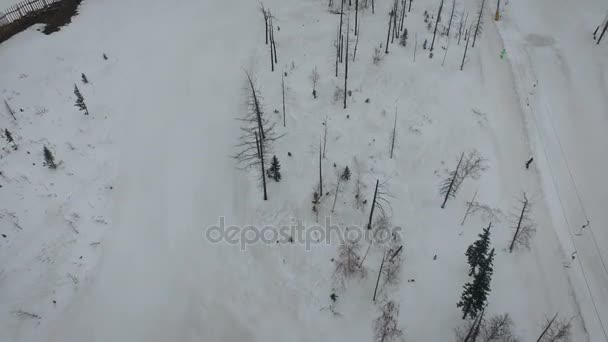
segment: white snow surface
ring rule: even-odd
[[[336,79],[333,44],[339,17],[327,11],[327,0],[265,0],[275,16],[278,63],[273,73],[264,39],[264,23],[256,1],[189,0],[133,2],[113,0],[84,0],[71,24],[46,37],[33,27],[0,44],[0,92],[16,111],[16,121],[1,107],[0,128],[11,130],[19,148],[15,151],[3,138],[0,148],[0,242],[0,341],[374,341],[373,322],[382,303],[390,298],[400,305],[399,325],[407,341],[454,341],[454,329],[462,324],[462,312],[456,306],[467,278],[466,250],[489,220],[473,214],[461,225],[467,202],[477,190],[477,200],[510,214],[518,211],[518,198],[524,190],[534,202],[532,214],[537,230],[529,249],[507,250],[515,223],[509,216],[493,223],[492,244],[497,251],[487,314],[510,313],[521,341],[536,340],[546,320],[556,313],[572,322],[572,341],[607,341],[608,317],[608,189],[602,180],[607,173],[608,125],[608,39],[597,47],[591,35],[606,14],[606,3],[598,0],[509,0],[501,11],[501,21],[494,21],[495,3],[487,3],[483,32],[460,72],[464,41],[458,46],[456,35],[438,37],[433,59],[420,45],[433,37],[422,20],[425,9],[436,15],[438,1],[415,1],[404,23],[409,32],[407,48],[393,43],[380,63],[372,64],[373,48],[386,43],[386,26],[392,1],[376,0],[376,13],[360,12],[361,26],[355,61],[350,63],[348,109],[333,98],[336,87],[343,87],[343,63]],[[308,226],[316,224],[310,201],[318,182],[318,143],[327,120],[327,151],[323,160],[324,192],[319,214],[341,227],[366,224],[375,180],[387,181],[392,195],[391,223],[402,228],[403,260],[400,285],[383,287],[376,303],[371,301],[384,248],[374,244],[363,264],[368,276],[336,288],[332,278],[339,242],[305,245],[285,242],[239,246],[207,241],[205,231],[225,216],[227,225],[286,226],[297,220]],[[282,182],[268,182],[269,201],[263,201],[257,170],[238,170],[234,158],[246,96],[245,70],[252,74],[261,92],[265,111],[282,136],[271,151],[281,160]],[[488,161],[489,169],[477,180],[465,180],[455,198],[442,211],[438,185],[463,151],[477,149]],[[354,178],[341,186],[335,212],[331,212],[337,169],[350,166]],[[361,210],[354,207],[354,182],[360,176],[367,205]],[[60,163],[56,171],[43,167],[42,146],[48,146]],[[91,115],[85,116],[75,108],[74,83],[83,94]],[[395,157],[389,160],[389,139],[396,109],[398,113]],[[470,23],[479,3],[457,0],[457,14],[468,10]],[[281,72],[286,72],[286,127],[282,127]],[[316,101],[311,95],[310,72],[316,65],[320,75]],[[333,312],[329,309],[333,291],[339,296]],[[535,157],[529,171],[523,165],[530,156]],[[79,81],[84,72],[91,83]],[[588,219],[591,224],[577,236]]]

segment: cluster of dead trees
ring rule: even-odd
[[[509,314],[501,314],[493,315],[488,318],[485,317],[485,307],[481,314],[474,319],[465,321],[461,326],[455,329],[455,336],[456,342],[518,342],[523,341],[513,333],[514,323]],[[559,318],[557,313],[551,319],[547,319],[545,323],[541,326],[540,331],[535,338],[535,342],[567,342],[571,341],[572,318],[568,319],[563,319]]]
[[[275,64],[278,63],[277,53],[276,48],[276,43],[274,33],[274,20],[275,18],[272,13],[270,9],[265,8],[261,2],[260,5],[260,10],[262,13],[265,25],[265,44],[269,46],[270,57],[271,65],[271,71],[274,72],[275,68]]]

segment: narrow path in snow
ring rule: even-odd
[[[513,69],[520,98],[527,118],[536,164],[542,177],[555,228],[567,256],[563,262],[567,264],[571,255],[576,258],[567,272],[573,277],[576,297],[581,308],[585,325],[591,341],[608,341],[606,333],[608,312],[608,270],[606,266],[606,246],[608,239],[606,228],[608,223],[606,187],[601,185],[608,168],[598,157],[605,154],[608,144],[604,131],[608,124],[606,94],[604,79],[605,64],[599,56],[606,54],[591,39],[591,33],[579,28],[574,31],[563,29],[556,17],[568,18],[574,22],[586,22],[578,8],[584,4],[569,4],[562,1],[557,4],[542,1],[532,6],[513,4],[507,10],[505,20],[499,24]],[[592,1],[588,1],[584,6],[593,6]],[[557,11],[546,11],[547,7]],[[584,228],[589,219],[590,225]]]

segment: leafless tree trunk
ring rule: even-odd
[[[449,22],[447,30],[448,41],[449,40],[449,36],[452,23],[454,15],[455,7],[456,3],[455,1],[457,0],[453,0],[452,8]]]
[[[607,19],[601,34],[598,40],[597,41],[597,45],[599,45],[604,35],[608,29],[608,17]]]
[[[399,31],[403,31],[404,19],[406,14],[405,9],[406,11],[406,4],[407,0],[403,0],[402,3],[401,19],[400,22]]]
[[[358,36],[358,16],[359,4],[359,0],[356,0],[355,5],[355,28],[354,32],[355,36]],[[358,38],[357,39],[358,41]]]
[[[500,19],[500,0],[497,0],[497,6],[495,16],[495,21],[499,21]]]
[[[327,135],[328,127],[327,116],[323,123],[324,127],[323,147],[323,158],[326,158],[326,151]]]
[[[378,273],[377,281],[375,287],[373,298],[373,302],[377,301],[376,300],[376,296],[379,283],[382,272],[383,267],[386,259],[386,254],[384,254],[382,260]]]
[[[348,62],[349,46],[350,18],[350,11],[347,20],[347,27],[346,48],[345,68],[344,85],[344,99],[343,108],[346,109],[347,107],[348,87],[347,89],[348,69]]]
[[[471,207],[475,200],[476,196],[478,192],[479,191],[476,191],[469,205],[461,223],[461,226],[464,225],[465,221],[469,214],[471,209]]]
[[[485,1],[487,0],[482,0],[481,7],[479,12],[478,19],[473,39],[472,47],[476,46],[475,45],[476,39],[478,35],[479,31],[482,21],[483,12],[485,5]]]
[[[549,321],[539,337],[538,338],[536,342],[540,342],[544,336],[550,328],[553,323],[557,317],[558,315],[558,313],[556,313],[550,321]]]
[[[322,197],[323,195],[323,190],[322,171],[322,158],[321,147],[321,143],[320,141],[319,148],[319,196]]]
[[[393,18],[393,32],[391,40],[391,44],[394,43],[394,39],[397,38],[398,38],[399,32],[397,24],[398,8],[398,0],[394,0],[394,6],[393,13],[394,11]]]
[[[466,14],[466,20],[464,16],[461,16],[461,21],[459,26],[458,39],[458,45],[460,44],[461,38],[463,31],[464,28],[465,29],[468,19],[468,11]],[[464,18],[464,22],[463,24],[463,20]],[[466,37],[465,38],[466,40]]]
[[[466,35],[465,33],[465,48],[461,65],[460,70],[463,71],[463,69],[465,62],[468,49],[469,42],[470,36],[470,29]]]
[[[389,14],[389,19],[387,35],[387,39],[386,44],[385,53],[388,54],[388,48],[390,39],[392,22],[393,11],[391,10]]]
[[[379,180],[377,180],[375,188],[374,195],[372,203],[371,211],[370,212],[368,224],[367,228],[370,229],[372,228],[372,220],[375,207],[376,203],[377,196],[379,183]]]
[[[436,19],[435,26],[434,30],[433,37],[430,49],[431,53],[434,49],[434,45],[437,29],[439,21],[440,23],[441,18],[441,14],[444,2],[444,0],[441,0],[440,6],[438,12],[438,14]]]
[[[264,115],[260,99],[259,91],[255,87],[252,77],[247,73],[247,77],[249,86],[248,95],[248,110],[246,115],[241,120],[244,124],[241,128],[242,133],[239,144],[236,146],[239,150],[234,157],[238,162],[242,168],[256,167],[261,166],[261,175],[264,193],[264,201],[268,198],[266,189],[265,168],[264,164],[272,144],[278,138],[274,133],[274,125],[268,122]]]
[[[341,1],[340,16],[339,30],[338,39],[341,41],[343,39],[342,28],[343,24],[344,2],[346,0],[339,0]],[[340,46],[340,61],[342,61],[342,54],[341,49],[342,51],[342,46]]]
[[[518,216],[517,222],[516,229],[509,247],[509,251],[511,254],[515,246],[519,246],[528,247],[531,239],[535,231],[535,229],[529,215],[531,208],[531,204],[528,199],[524,192],[520,201],[521,205],[521,210]]]
[[[411,12],[412,1],[414,0],[410,0],[408,11],[409,12]]]
[[[260,2],[260,9],[263,15],[265,23],[265,44],[268,45],[269,41],[269,35],[268,18],[268,14],[265,8],[264,7],[263,3]]]
[[[11,116],[12,116],[15,121],[16,121],[15,113],[14,111],[6,100],[4,100],[4,102],[6,109]]]
[[[336,189],[333,203],[331,212],[333,213],[335,209],[336,204],[339,191],[340,187],[341,176],[342,175],[338,174],[337,181]]]
[[[284,78],[284,74],[282,74],[282,101],[283,115],[283,119],[284,127],[286,127],[286,119],[285,100],[285,91]]]
[[[415,63],[416,54],[417,50],[417,33],[416,31],[415,38],[415,46],[414,53],[413,62]],[[410,4],[411,4],[411,0],[410,0]]]
[[[396,107],[395,114],[394,124],[393,131],[391,137],[391,144],[390,155],[390,159],[394,158],[393,157],[393,153],[395,144],[396,136],[396,131],[397,113],[397,109]]]
[[[457,183],[459,175],[460,170],[460,166],[464,157],[464,151],[460,158],[455,170],[450,173],[450,177],[445,180],[441,188],[441,193],[445,195],[444,201],[441,206],[442,209],[445,208],[447,201],[450,197],[454,197],[457,189],[454,187]]]

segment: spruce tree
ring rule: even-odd
[[[341,178],[343,181],[347,181],[350,180],[351,176],[351,172],[348,166],[346,166],[341,176]]]
[[[480,264],[478,273],[474,275],[473,281],[464,285],[464,290],[461,296],[461,300],[457,305],[457,307],[461,307],[463,311],[463,320],[468,316],[475,317],[479,311],[483,310],[487,300],[487,297],[491,289],[490,288],[491,279],[493,272],[493,260],[495,255],[495,251],[493,248],[488,257]]]
[[[468,247],[466,253],[465,251],[470,268],[468,275],[472,276],[476,273],[476,269],[485,262],[488,257],[488,252],[490,245],[490,230],[492,223],[490,223],[486,229],[485,227],[480,235],[479,233],[479,240],[476,241]]]
[[[5,132],[4,132],[7,142],[12,144],[14,149],[17,150],[18,148],[10,131],[7,130],[9,129],[5,129]]]
[[[85,84],[88,84],[89,82],[85,74],[83,72],[81,75],[82,82]]]
[[[271,178],[278,182],[281,180],[280,168],[280,164],[275,154],[272,159],[270,168],[267,171],[267,176]]]
[[[79,108],[79,110],[84,111],[85,115],[89,115],[88,109],[84,101],[84,99],[79,90],[76,84],[74,84],[75,88],[74,89],[74,94],[75,94],[77,98],[75,106]]]
[[[50,150],[45,146],[44,146],[43,150],[44,154],[45,164],[43,164],[51,169],[56,169],[56,165],[54,159],[54,157]]]

